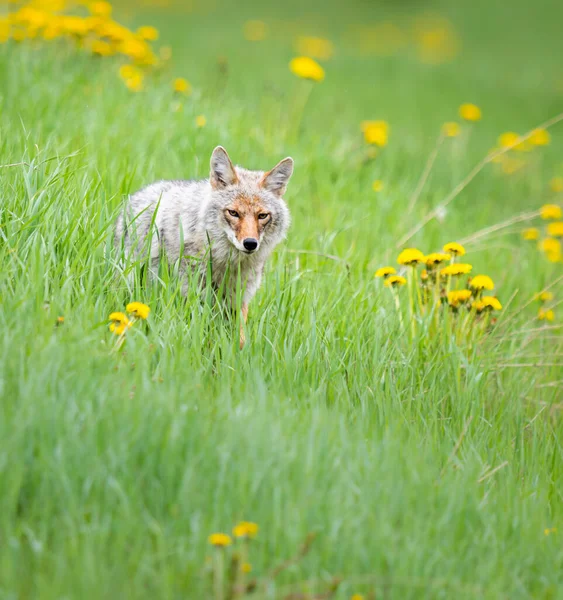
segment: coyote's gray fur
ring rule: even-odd
[[[140,260],[148,250],[151,261],[150,270],[157,266],[162,248],[169,262],[180,261],[181,270],[198,268],[204,276],[207,269],[207,260],[190,260],[190,257],[209,258],[211,262],[212,283],[217,288],[223,284],[228,295],[232,300],[238,280],[243,285],[242,312],[245,321],[249,303],[259,287],[265,262],[274,248],[285,236],[290,223],[289,209],[282,197],[293,171],[293,159],[285,158],[268,172],[247,170],[233,165],[225,149],[220,146],[213,151],[211,158],[211,172],[208,180],[194,181],[160,181],[147,186],[131,196],[117,222],[116,244],[129,257]],[[150,238],[150,251],[144,244]],[[244,340],[241,333],[241,345]]]

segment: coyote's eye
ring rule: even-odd
[[[239,217],[239,213],[238,212],[234,210],[228,209],[228,213],[233,217],[237,218]]]
[[[268,218],[269,216],[269,214],[267,213],[261,213],[258,215],[258,219],[260,220],[264,220]]]

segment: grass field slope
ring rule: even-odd
[[[231,3],[224,0],[89,2],[34,0],[0,5],[0,600],[188,599],[542,599],[563,598],[563,216],[563,92],[561,4],[549,1],[504,3],[336,2]],[[211,151],[220,143],[240,166],[266,170],[288,155],[296,166],[285,197],[292,214],[292,228],[267,265],[262,287],[250,307],[246,346],[239,350],[238,321],[219,309],[208,286],[203,294],[193,285],[183,297],[177,265],[161,265],[158,280],[146,282],[142,261],[123,267],[112,243],[115,220],[126,195],[157,179],[207,178]]]

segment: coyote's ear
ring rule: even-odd
[[[218,146],[214,150],[211,157],[210,165],[211,169],[210,176],[210,182],[213,189],[220,189],[233,184],[237,183],[238,179],[232,163],[226,151],[222,146]]]
[[[279,162],[273,169],[265,173],[260,183],[261,187],[281,197],[285,192],[287,184],[293,172],[294,162],[292,158],[288,157]]]

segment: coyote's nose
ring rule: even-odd
[[[252,238],[245,238],[243,242],[244,249],[250,252],[255,251],[258,246],[258,242],[256,239]]]

